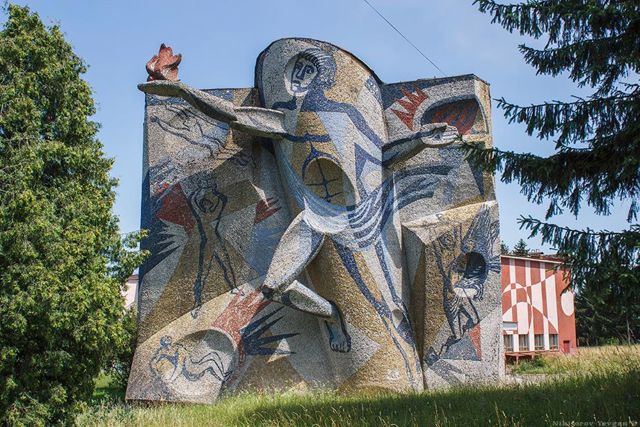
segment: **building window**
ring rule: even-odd
[[[558,335],[556,334],[551,334],[549,335],[550,349],[553,350],[557,350],[558,348]]]
[[[529,336],[524,334],[520,335],[519,336],[519,351],[528,351],[529,349]]]
[[[534,337],[534,346],[535,350],[544,350],[544,336],[541,334],[536,334]]]
[[[513,335],[503,335],[504,344],[504,348],[505,352],[512,352],[513,350]]]
[[[503,321],[503,330],[506,331],[517,331],[517,322],[515,322]]]

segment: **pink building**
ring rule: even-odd
[[[507,359],[517,360],[521,357],[530,357],[541,352],[557,351],[568,354],[574,353],[577,346],[575,323],[574,295],[570,288],[570,272],[563,268],[560,260],[552,257],[538,256],[523,257],[502,255],[501,259],[502,275],[502,300],[504,348]]]

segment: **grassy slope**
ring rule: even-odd
[[[573,357],[567,357],[562,355],[541,357],[531,361],[526,360],[517,365],[513,366],[511,370],[513,374],[549,374],[553,375],[558,374],[573,374],[615,371],[619,367],[623,368],[628,366],[630,362],[637,361],[640,357],[640,345],[633,346],[614,346],[592,347],[578,348],[578,354]]]
[[[343,396],[333,393],[264,395],[250,394],[229,398],[214,406],[194,405],[163,405],[151,407],[126,407],[120,404],[95,407],[80,418],[79,422],[84,425],[110,425],[191,426],[210,425],[219,426],[242,425],[346,425],[350,426],[379,425],[549,425],[556,421],[595,421],[620,422],[640,419],[640,346],[629,348],[613,348],[582,350],[578,357],[553,359],[548,372],[562,374],[551,380],[537,385],[470,388],[458,388],[407,395],[377,394],[366,394]]]

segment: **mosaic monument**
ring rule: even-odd
[[[146,95],[142,227],[151,233],[142,246],[153,254],[141,268],[138,299],[139,339],[127,390],[127,399],[211,402],[226,394],[250,390],[320,389],[414,391],[453,384],[498,381],[503,370],[500,345],[501,299],[498,214],[492,177],[471,165],[460,148],[463,143],[492,143],[489,86],[474,75],[384,84],[367,66],[350,53],[326,42],[296,38],[277,40],[258,56],[255,72],[255,88],[198,90],[176,80],[180,57],[164,46],[147,65],[150,81],[139,86]]]

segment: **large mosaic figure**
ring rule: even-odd
[[[128,399],[213,402],[224,393],[258,390],[330,388],[345,390],[379,389],[406,391],[457,383],[495,381],[501,376],[499,244],[497,210],[492,177],[468,164],[460,147],[464,143],[491,143],[488,85],[473,75],[384,85],[366,65],[344,50],[327,43],[308,39],[282,39],[271,44],[257,59],[255,89],[198,90],[176,80],[179,60],[165,45],[147,66],[151,80],[139,86],[146,96],[142,227],[151,231],[143,246],[153,254],[141,268],[138,302],[139,338],[127,392]]]

